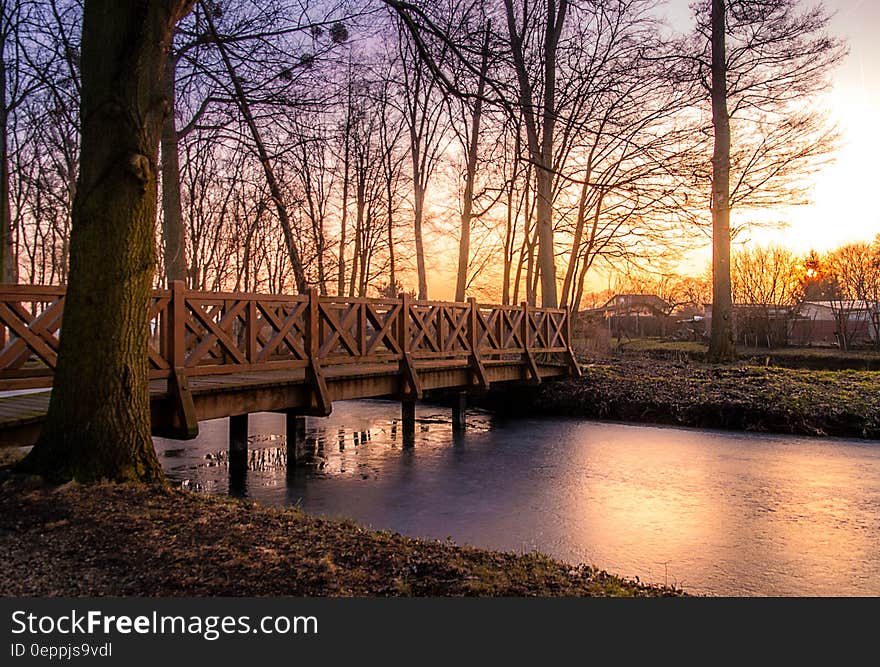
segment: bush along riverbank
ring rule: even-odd
[[[680,596],[683,591],[625,580],[592,567],[569,565],[539,554],[517,555],[404,537],[397,534],[369,530],[348,521],[319,519],[297,510],[265,507],[251,502],[206,496],[163,487],[113,484],[48,486],[38,478],[9,475],[0,484],[0,560],[3,564],[0,591],[1,596],[545,596]]]
[[[715,365],[667,361],[656,359],[623,357],[582,364],[583,377],[544,383],[538,389],[520,390],[487,398],[487,407],[511,414],[524,412],[697,427],[806,435],[880,439],[880,373],[868,371],[816,371],[742,365]]]

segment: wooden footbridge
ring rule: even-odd
[[[169,289],[154,291],[148,305],[152,424],[154,435],[184,439],[196,437],[200,420],[230,417],[230,447],[236,451],[246,446],[248,413],[270,411],[287,413],[289,439],[301,431],[303,415],[328,416],[335,400],[389,396],[402,400],[404,441],[413,440],[415,403],[425,392],[444,391],[458,394],[453,424],[463,423],[463,396],[501,382],[540,382],[546,378],[579,373],[570,345],[571,320],[567,309],[488,305],[472,300],[456,303],[414,300],[406,294],[397,299],[346,298],[317,295],[274,295],[194,291],[175,281]],[[48,406],[63,319],[64,287],[0,284],[0,445],[28,445],[35,441]]]

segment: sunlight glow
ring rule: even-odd
[[[880,153],[880,134],[876,131],[880,118],[880,45],[876,39],[875,28],[880,22],[880,3],[845,0],[825,0],[824,5],[835,14],[831,26],[833,33],[848,40],[850,53],[833,76],[833,86],[823,103],[841,134],[840,147],[833,161],[815,175],[810,204],[765,213],[759,218],[761,223],[782,223],[774,227],[756,228],[736,239],[740,244],[754,245],[780,244],[799,254],[805,254],[811,250],[826,251],[850,242],[873,240],[880,232],[880,209],[873,204],[872,194],[877,186],[877,157]],[[711,260],[711,245],[708,237],[705,246],[684,258],[678,269],[683,273],[698,274],[705,270]],[[689,19],[688,0],[669,0],[665,14],[677,26],[684,27]],[[752,214],[734,211],[733,218],[735,224]]]

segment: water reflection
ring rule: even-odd
[[[244,495],[267,503],[298,505],[315,514],[351,517],[365,524],[409,534],[516,551],[540,550],[572,562],[588,562],[642,580],[676,583],[696,592],[745,595],[880,595],[880,446],[876,443],[760,436],[555,419],[496,420],[485,414],[469,413],[467,432],[454,434],[448,410],[418,405],[415,448],[403,446],[398,404],[375,401],[337,404],[328,419],[308,419],[304,454],[288,471],[282,415],[252,415],[247,460],[236,470],[226,455],[227,421],[204,422],[200,438],[189,443],[157,440],[157,448],[169,477],[199,491]]]

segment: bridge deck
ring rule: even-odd
[[[320,297],[315,291],[307,295],[269,295],[196,292],[175,283],[170,290],[155,290],[148,306],[151,407],[154,434],[193,438],[199,421],[272,410],[304,415],[329,414],[334,400],[377,397],[420,398],[424,391],[487,389],[492,383],[516,381],[533,382],[578,371],[570,347],[570,317],[567,310],[478,304],[474,299],[464,303],[385,299]],[[65,294],[64,288],[39,286],[0,286],[0,445],[33,443],[47,410],[58,349]]]
[[[198,421],[263,411],[287,411],[296,412],[307,409],[310,390],[305,372],[262,371],[197,377],[190,380],[190,389]],[[390,397],[399,397],[400,381],[397,364],[374,364],[367,366],[345,365],[323,369],[332,400]],[[8,446],[25,446],[34,442],[47,412],[51,391],[47,389],[0,396],[0,444]],[[418,370],[431,389],[467,390],[468,363],[448,360]],[[154,434],[160,436],[173,436],[173,426],[168,418],[174,398],[164,380],[151,380],[150,385]],[[508,362],[489,362],[487,370],[497,382],[516,380],[529,381],[519,364]],[[540,365],[539,369],[542,379],[564,375],[568,372],[564,366]],[[450,374],[459,376],[459,380],[449,379]]]

